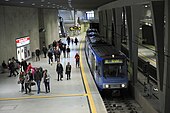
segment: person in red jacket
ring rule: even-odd
[[[76,68],[80,66],[80,57],[78,53],[77,52],[75,56],[76,62]]]

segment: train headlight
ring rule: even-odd
[[[107,84],[104,86],[107,88],[109,88],[109,85]]]
[[[125,84],[121,84],[121,87],[124,88],[125,88],[126,85]]]

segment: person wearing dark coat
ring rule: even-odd
[[[15,69],[14,62],[10,60],[9,62],[9,66],[8,66],[10,71],[10,75],[7,77],[11,77],[12,75],[16,76],[15,72],[14,74]]]
[[[75,43],[77,46],[78,41],[77,36],[75,39]]]
[[[39,70],[39,68],[36,68],[36,71],[34,75],[34,79],[37,84],[37,89],[38,87],[37,94],[41,93],[40,92],[40,87],[42,76]]]
[[[51,60],[51,66],[53,62],[53,54],[51,50],[49,50],[48,53],[49,61],[49,65]]]
[[[46,55],[48,50],[46,46],[43,46],[42,50],[44,55],[44,58],[46,58]]]
[[[40,62],[40,52],[41,54],[40,49],[37,48],[35,51],[36,57],[36,61],[39,60]]]
[[[63,74],[63,67],[61,63],[59,61],[57,64],[56,71],[58,74],[58,80],[57,78],[58,82],[60,79],[62,82]]]
[[[24,69],[24,72],[26,72],[28,64],[27,66],[27,64],[26,60],[23,60],[22,58],[21,65],[21,71],[23,71]],[[23,70],[22,70],[22,69],[23,69]]]
[[[67,80],[70,79],[71,79],[71,66],[69,61],[68,64],[67,63],[65,73],[67,76]]]
[[[67,44],[70,45],[70,40],[71,40],[69,36],[68,36],[66,40],[67,40]]]

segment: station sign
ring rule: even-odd
[[[104,60],[104,64],[110,64],[123,63],[123,60],[119,59],[110,59],[108,60]]]

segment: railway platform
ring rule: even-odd
[[[6,73],[0,74],[0,113],[71,113],[105,113],[107,112],[102,99],[97,89],[87,65],[83,47],[84,45],[84,34],[77,36],[79,40],[80,43],[76,46],[75,44],[70,44],[71,51],[70,58],[63,58],[63,53],[61,56],[61,61],[59,61],[63,64],[64,72],[65,73],[65,67],[68,61],[72,64],[71,80],[67,80],[65,74],[64,75],[63,81],[57,81],[56,64],[58,64],[54,61],[52,65],[48,64],[48,58],[43,58],[43,56],[41,56],[40,61],[35,62],[35,59],[29,59],[31,60],[27,61],[31,63],[33,67],[42,67],[43,69],[47,69],[51,77],[50,78],[50,85],[51,89],[50,93],[45,93],[45,87],[43,82],[41,82],[41,90],[40,94],[37,94],[37,89],[36,85],[32,86],[32,90],[30,94],[25,94],[20,91],[21,87],[20,84],[17,84],[18,78],[18,76],[14,77],[15,76],[9,77],[8,78],[9,73]],[[75,62],[75,58],[74,57],[77,52],[79,52],[80,58],[80,68],[76,68]]]

